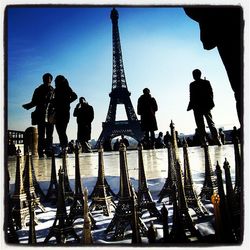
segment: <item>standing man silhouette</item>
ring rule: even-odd
[[[188,106],[187,111],[193,109],[194,115],[195,120],[200,137],[201,143],[203,146],[208,144],[206,137],[204,118],[205,117],[212,136],[215,143],[220,146],[221,144],[215,124],[213,121],[211,111],[214,106],[213,93],[211,85],[209,81],[201,78],[201,72],[199,69],[195,69],[192,73],[195,81],[191,82],[189,87],[190,93],[190,100]]]
[[[141,127],[142,131],[145,131],[145,135],[144,140],[147,145],[149,145],[149,148],[154,148],[155,140],[155,135],[154,131],[158,130],[157,123],[155,115],[155,113],[158,109],[158,106],[156,100],[151,96],[150,91],[148,88],[144,88],[146,89],[143,89],[143,95],[140,96],[138,100],[137,108],[137,112],[141,117]],[[150,134],[150,139],[149,136],[149,132]]]
[[[50,73],[43,74],[43,84],[36,88],[33,94],[31,102],[22,105],[22,107],[28,110],[34,107],[37,107],[33,113],[32,121],[32,125],[37,125],[38,131],[38,152],[39,158],[43,158],[45,153],[48,157],[51,156],[52,150],[52,142],[53,138],[52,137],[54,128],[54,124],[50,123],[48,120],[48,116],[50,104],[54,94],[54,89],[51,84],[53,78]]]
[[[77,119],[78,128],[77,135],[77,139],[81,144],[82,148],[82,152],[87,152],[85,153],[91,152],[91,147],[88,142],[91,138],[91,124],[94,118],[94,110],[92,106],[88,104],[84,97],[79,97],[79,102],[76,106],[74,110],[73,116],[78,118]]]

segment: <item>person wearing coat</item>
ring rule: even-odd
[[[195,81],[191,82],[189,88],[190,95],[190,99],[187,110],[188,111],[193,109],[195,121],[196,123],[202,145],[207,145],[208,143],[206,137],[205,125],[204,118],[205,117],[212,136],[215,143],[220,146],[221,144],[215,124],[212,118],[211,111],[215,105],[213,99],[213,91],[211,85],[209,81],[201,78],[201,72],[199,69],[195,69],[192,73]]]
[[[48,117],[49,107],[54,94],[54,89],[51,84],[53,78],[50,73],[43,74],[43,84],[42,84],[36,88],[33,94],[31,102],[22,105],[22,107],[28,110],[34,107],[36,107],[32,114],[32,125],[37,125],[38,133],[38,152],[39,158],[44,158],[44,153],[50,158],[52,151],[53,135],[54,125],[48,121]]]
[[[68,138],[66,132],[67,128],[70,118],[70,104],[77,99],[77,95],[76,94],[71,88],[69,85],[68,80],[63,76],[62,75],[58,75],[55,79],[55,96],[53,102],[54,107],[55,111],[55,126],[59,137],[60,145],[62,149],[63,150],[67,150],[68,142]]]
[[[82,152],[91,152],[91,148],[88,142],[91,138],[91,124],[94,118],[94,110],[92,106],[87,103],[84,97],[79,97],[79,102],[76,106],[74,110],[73,116],[77,118],[78,129],[77,134],[77,139],[81,144],[82,148]]]
[[[144,141],[147,143],[151,144],[151,148],[154,148],[155,138],[155,133],[154,131],[158,130],[156,118],[155,113],[158,109],[158,106],[156,100],[151,96],[150,91],[148,88],[144,88],[143,91],[143,95],[140,96],[138,100],[137,107],[137,114],[141,116],[141,126],[142,132],[143,130],[145,134],[144,137]],[[150,133],[150,138],[149,136]]]

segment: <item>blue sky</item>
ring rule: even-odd
[[[55,77],[60,73],[68,79],[73,90],[80,96],[84,96],[89,103],[95,108],[95,118],[92,124],[92,138],[98,139],[102,129],[102,123],[106,119],[112,82],[112,24],[110,18],[111,7],[58,7],[48,8],[39,6],[31,8],[25,7],[9,8],[6,13],[8,27],[7,31],[8,97],[8,129],[23,130],[30,126],[30,112],[22,108],[22,104],[29,102],[32,96],[34,89],[42,83],[42,75],[48,71]],[[189,133],[195,130],[195,123],[192,111],[186,111],[189,99],[189,84],[192,80],[192,70],[198,68],[203,72],[202,76],[211,81],[214,92],[215,107],[212,112],[217,127],[231,128],[239,125],[236,112],[234,97],[222,62],[216,49],[205,51],[199,39],[199,25],[187,16],[182,8],[144,7],[119,7],[119,27],[124,66],[128,89],[131,93],[131,100],[136,111],[137,100],[142,93],[143,88],[148,87],[158,103],[159,111],[156,113],[159,131],[165,133],[169,128],[170,121],[173,120],[179,133]],[[71,118],[67,131],[69,139],[75,139],[77,131],[76,121],[72,114],[76,101],[71,106]],[[117,112],[117,120],[126,119],[123,105],[119,105]],[[54,134],[55,141],[58,141],[56,130]]]

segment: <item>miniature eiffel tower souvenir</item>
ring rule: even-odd
[[[177,140],[176,134],[175,125],[171,119],[170,127],[171,135],[171,142],[173,149],[174,162],[180,159],[179,154],[179,150]]]
[[[84,217],[83,234],[82,243],[87,244],[93,244],[93,242],[91,230],[91,218],[89,216],[88,199],[88,191],[86,187],[84,190]]]
[[[148,243],[156,243],[157,231],[155,227],[154,226],[153,222],[151,221],[150,225],[148,229],[147,237],[148,239]]]
[[[54,151],[52,150],[51,167],[51,175],[50,182],[49,186],[48,191],[45,198],[46,201],[50,201],[54,203],[56,203],[58,190],[58,184],[56,175],[56,171],[55,156]]]
[[[95,185],[94,189],[91,195],[92,202],[90,206],[90,211],[99,210],[103,210],[103,214],[107,216],[109,216],[111,212],[111,205],[114,209],[116,206],[114,202],[111,194],[108,189],[107,185],[105,185],[104,163],[103,156],[103,149],[101,146],[98,152],[98,174],[97,181]]]
[[[209,148],[206,144],[204,147],[205,161],[205,177],[202,189],[201,188],[201,192],[199,196],[203,199],[211,200],[211,196],[216,192],[217,192],[217,185],[216,181],[212,168],[211,160],[210,159]]]
[[[66,211],[66,207],[64,195],[64,179],[65,175],[62,168],[60,167],[58,175],[59,175],[58,195],[56,196],[58,197],[57,202],[57,208],[55,221],[50,229],[49,233],[46,237],[44,243],[48,243],[51,238],[54,237],[56,238],[56,242],[59,244],[65,244],[66,242],[67,237],[71,236],[77,242],[81,241],[80,240],[73,227],[71,222],[68,219],[67,213]]]
[[[240,204],[236,198],[236,194],[234,192],[232,185],[230,170],[230,166],[227,160],[228,159],[225,159],[223,167],[225,171],[226,189],[227,196],[227,200],[229,211],[230,217],[232,221],[232,224],[235,235],[238,241],[239,240],[240,240],[241,231],[241,227]]]
[[[18,146],[16,161],[16,169],[15,186],[14,195],[13,193],[12,200],[13,210],[12,215],[16,225],[17,229],[21,229],[21,228],[26,226],[28,215],[29,217],[29,212],[27,196],[23,185],[23,180],[21,172],[21,151],[19,147]]]
[[[166,243],[170,241],[169,229],[168,222],[168,211],[164,203],[163,206],[161,210],[162,219],[163,229],[163,242]]]
[[[69,221],[72,222],[76,219],[79,218],[83,218],[84,208],[84,197],[82,189],[81,175],[80,173],[79,154],[79,149],[80,151],[79,144],[76,144],[74,149],[75,155],[75,191],[73,197],[73,202],[70,208],[70,212],[68,216]],[[88,212],[91,219],[92,226],[95,227],[96,222],[95,221],[91,213],[89,212]]]
[[[118,203],[115,212],[114,216],[106,230],[107,233],[115,229],[112,238],[114,240],[120,240],[124,238],[125,231],[128,226],[132,227],[132,221],[135,215],[133,214],[136,209],[137,204],[134,204],[133,200],[132,189],[129,179],[127,162],[126,153],[126,146],[121,142],[119,151],[120,159],[120,187]],[[137,222],[140,229],[145,236],[147,231],[146,226],[139,217]]]
[[[201,235],[199,231],[195,228],[193,221],[189,213],[189,211],[186,199],[184,192],[183,182],[179,160],[177,160],[176,163],[176,167],[177,183],[176,181],[177,186],[177,190],[178,198],[177,196],[178,202],[178,212],[180,216],[181,221],[186,230],[188,230],[190,233],[190,237],[195,238],[198,240],[201,239]]]
[[[5,229],[5,233],[6,243],[13,243],[11,244],[19,243],[19,241],[17,233],[14,225],[14,221],[13,220],[11,211],[12,211],[11,199],[10,194],[8,194],[7,199],[6,211],[5,214],[7,213],[7,219],[5,216],[5,223],[4,227]]]
[[[35,215],[34,206],[34,202],[35,201],[31,200],[29,202],[29,212],[30,216],[29,225],[29,235],[28,244],[36,244],[37,242],[36,238],[35,221]]]
[[[185,232],[185,229],[184,222],[181,218],[181,213],[179,207],[178,209],[177,200],[176,194],[177,196],[176,188],[175,184],[173,184],[172,188],[173,196],[172,194],[173,200],[173,222],[171,231],[169,237],[170,242],[178,243],[182,243],[189,242],[189,240]]]
[[[73,200],[73,195],[74,193],[71,188],[68,175],[67,168],[67,151],[65,148],[62,152],[62,166],[65,177],[64,175],[64,185],[65,201],[67,201],[72,202]]]
[[[145,173],[143,159],[142,150],[143,148],[141,144],[140,144],[138,148],[138,161],[139,171],[138,184],[138,191],[137,196],[139,209],[142,213],[144,209],[145,210],[149,212],[152,218],[153,217],[157,217],[159,220],[161,217],[161,215],[159,211],[157,210],[156,205],[149,190],[147,185],[147,181]]]
[[[132,244],[141,244],[142,242],[141,238],[140,231],[138,223],[139,217],[138,210],[138,206],[135,204],[138,204],[136,198],[136,194],[134,189],[132,186],[132,194],[133,200],[132,198],[133,205],[132,210],[133,208],[132,215],[132,221],[131,225],[132,231]]]
[[[41,204],[40,199],[37,195],[35,191],[35,189],[33,183],[32,167],[31,160],[31,155],[28,151],[25,156],[26,160],[25,158],[24,179],[24,188],[26,192],[29,203],[32,199],[32,201],[35,207],[39,207],[40,208],[42,212],[44,212],[46,211],[44,206]]]
[[[29,164],[31,164],[31,166],[32,180],[36,195],[38,195],[39,196],[41,200],[43,200],[45,199],[45,195],[40,186],[36,178],[36,176],[33,161],[31,151],[30,153],[29,149],[28,149],[25,155],[26,155],[26,161],[28,161]],[[29,175],[27,172],[28,170],[27,163],[24,168],[23,175],[24,183],[24,185],[26,181],[26,177],[30,176]],[[27,160],[27,158],[28,158],[30,159]]]
[[[188,147],[186,140],[184,138],[183,144],[183,148],[184,168],[184,187],[185,195],[188,207],[192,208],[194,210],[198,217],[201,217],[205,215],[208,215],[208,212],[204,205],[202,203],[196,192],[196,191],[194,187],[191,173],[189,159],[187,147]]]
[[[174,181],[176,181],[176,173],[174,165],[174,163],[173,148],[171,142],[169,142],[167,146],[168,154],[168,175],[166,179],[165,183],[162,189],[158,195],[159,197],[158,202],[161,202],[164,198],[168,197],[169,199],[169,204],[172,204],[172,196],[171,198],[172,192],[172,186]]]
[[[235,185],[234,190],[237,197],[240,201],[241,191],[241,181],[243,177],[242,176],[242,167],[241,162],[242,164],[240,151],[239,144],[239,139],[238,139],[236,131],[234,131],[233,136],[234,151],[235,159]],[[236,130],[235,128],[234,130]]]
[[[231,218],[230,217],[229,209],[227,199],[225,194],[223,185],[222,172],[218,163],[217,161],[216,170],[217,179],[218,189],[218,193],[220,198],[219,207],[221,221],[222,231],[221,240],[224,242],[229,242],[231,243],[236,241],[236,237],[233,229],[232,222]]]

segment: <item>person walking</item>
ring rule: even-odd
[[[62,151],[67,150],[68,144],[68,138],[66,132],[67,128],[70,118],[70,104],[77,99],[77,94],[73,91],[69,85],[68,80],[62,75],[58,75],[55,79],[55,94],[54,98],[53,103],[55,110],[55,125],[59,138],[60,144]]]
[[[48,119],[50,108],[51,101],[53,98],[54,93],[54,89],[51,85],[53,77],[50,73],[45,73],[42,78],[43,80],[43,84],[36,88],[33,94],[31,102],[22,105],[22,107],[28,110],[34,107],[36,107],[32,114],[32,125],[37,125],[38,133],[38,152],[39,158],[43,158],[45,153],[49,158],[52,154],[53,132],[54,128],[54,124],[50,123]]]
[[[76,106],[74,110],[73,116],[77,118],[78,129],[77,134],[77,139],[81,144],[82,148],[82,152],[91,152],[91,147],[88,142],[91,138],[91,124],[94,118],[94,110],[92,106],[87,103],[84,97],[79,97],[79,102]]]
[[[156,101],[154,97],[151,96],[150,91],[148,88],[144,88],[143,91],[143,95],[140,96],[138,100],[137,107],[137,114],[141,116],[141,130],[145,132],[144,141],[146,145],[143,146],[146,148],[154,148],[155,138],[155,133],[154,131],[158,130],[156,118],[155,113],[158,109],[158,106]],[[149,138],[149,134],[150,132],[150,136]]]
[[[215,144],[221,146],[221,144],[217,130],[213,121],[211,111],[215,105],[213,99],[213,91],[211,85],[209,81],[205,79],[201,79],[201,72],[199,69],[195,69],[192,73],[195,81],[191,82],[189,87],[190,95],[190,100],[188,105],[187,110],[188,111],[193,109],[194,115],[195,120],[199,134],[202,146],[208,145],[206,135],[204,117],[205,117],[212,136]]]

